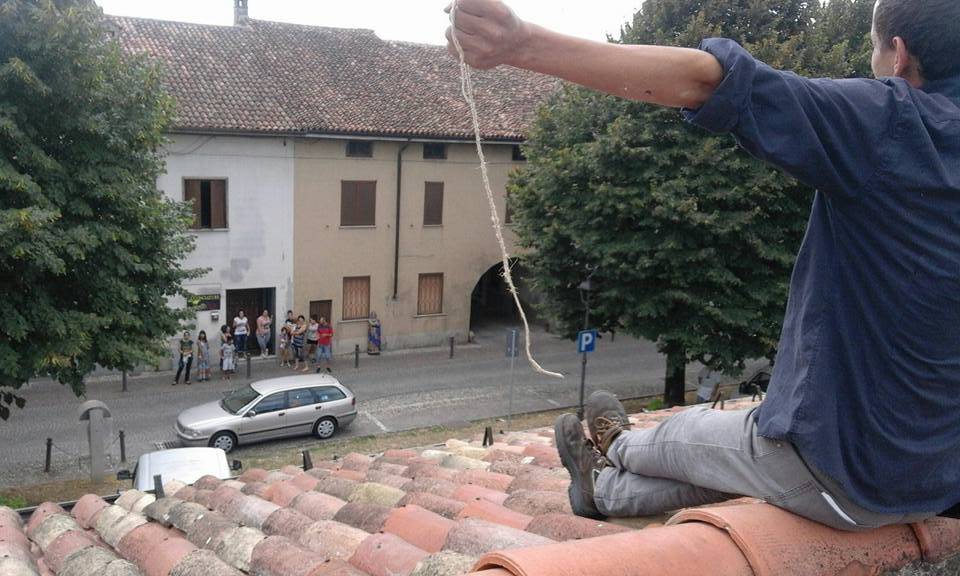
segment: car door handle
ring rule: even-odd
[[[278,417],[281,417],[285,415],[285,412],[280,412],[278,415]]]
[[[316,405],[315,408],[315,410],[321,410],[322,408],[322,406],[320,405]]]

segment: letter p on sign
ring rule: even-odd
[[[578,353],[588,353],[594,351],[597,337],[597,330],[593,329],[594,330],[584,330],[579,332],[577,340],[578,342]]]

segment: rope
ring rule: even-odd
[[[535,372],[548,376],[563,379],[562,374],[544,369],[532,356],[531,347],[530,327],[513,280],[509,258],[502,232],[502,228],[489,179],[486,161],[482,146],[479,118],[474,93],[471,70],[465,60],[465,55],[456,33],[455,19],[459,6],[459,0],[454,0],[450,8],[451,38],[459,56],[459,64],[461,80],[461,92],[470,110],[481,174],[496,238],[500,248],[503,270],[502,275],[512,296],[524,327],[524,341],[526,358]]]

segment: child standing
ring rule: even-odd
[[[227,334],[224,344],[221,347],[222,371],[223,373],[222,378],[229,380],[235,369],[235,355],[236,349],[231,335]]]
[[[279,349],[280,367],[289,366],[289,328],[285,324],[280,330]]]
[[[198,335],[197,348],[198,363],[197,368],[200,382],[209,381],[210,377],[209,360],[209,345],[205,331],[201,330]]]

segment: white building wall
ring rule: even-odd
[[[184,263],[185,267],[209,268],[208,273],[184,286],[189,292],[200,294],[221,294],[220,312],[199,312],[194,332],[205,329],[213,346],[220,324],[225,322],[226,290],[274,288],[276,296],[275,307],[284,313],[293,304],[293,215],[294,165],[293,142],[283,138],[185,135],[172,135],[167,149],[166,172],[158,180],[158,187],[170,198],[182,202],[184,195],[183,179],[227,179],[227,230],[196,230],[196,248]],[[252,327],[259,311],[247,311]],[[275,318],[277,310],[270,309]]]

